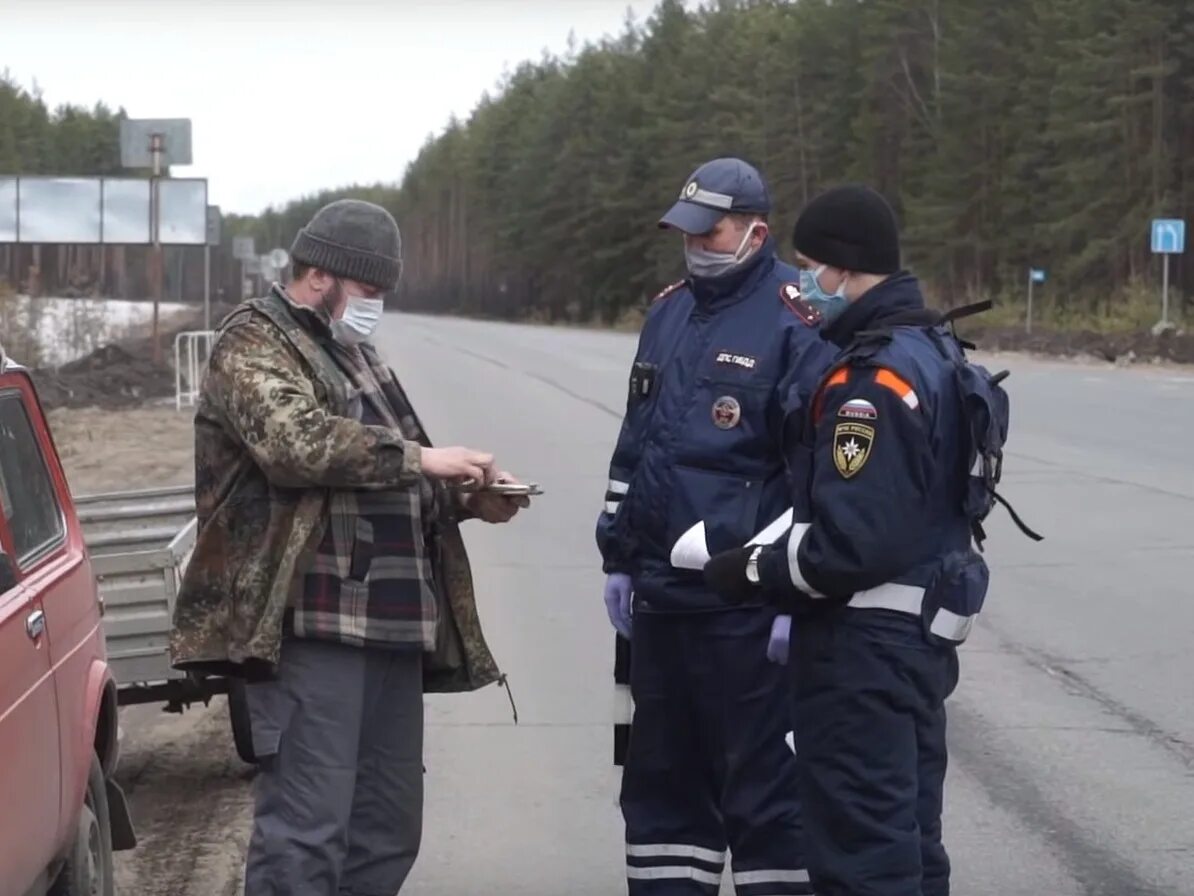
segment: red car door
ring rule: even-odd
[[[20,555],[24,589],[41,597],[59,716],[60,776],[62,783],[61,818],[67,826],[59,835],[69,837],[81,804],[94,751],[98,670],[104,668],[104,638],[96,586],[65,478],[31,384],[26,382],[15,392],[0,394],[0,473],[10,481],[19,469],[20,485],[10,489],[10,499],[18,509],[16,518],[10,522],[10,533]]]
[[[9,507],[0,516],[0,632],[0,808],[0,893],[21,893],[32,884],[59,847],[60,786],[58,714],[48,646],[45,615],[41,599],[14,581],[20,576],[7,523]],[[0,483],[0,503],[8,505],[6,484]]]

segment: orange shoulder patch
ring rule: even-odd
[[[843,366],[838,368],[824,383],[814,398],[813,405],[813,423],[819,422],[823,414],[825,398],[828,390],[836,386],[848,384],[850,373],[848,367]]]
[[[878,370],[875,376],[876,384],[892,390],[910,409],[917,409],[919,405],[919,400],[911,385],[891,370],[884,368]]]

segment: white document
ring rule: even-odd
[[[707,546],[705,522],[701,521],[684,533],[676,543],[671,552],[671,565],[677,569],[703,570],[711,557]],[[792,524],[793,510],[789,509],[750,540],[747,545],[765,545],[772,544],[783,535]]]
[[[789,508],[784,514],[767,526],[748,542],[748,545],[769,545],[775,542],[791,527],[793,518],[793,509]]]
[[[671,555],[671,563],[674,568],[702,571],[710,558],[707,546],[705,525],[702,520],[695,525],[682,535],[673,548]]]

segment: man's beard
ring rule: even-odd
[[[323,296],[322,306],[325,311],[331,320],[335,320],[337,316],[337,312],[341,309],[344,302],[344,292],[343,283],[338,278],[333,281],[334,285],[332,290]]]

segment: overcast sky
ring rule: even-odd
[[[545,49],[562,54],[572,30],[580,43],[621,32],[628,9],[641,24],[655,7],[652,0],[442,0],[435,2],[341,0],[0,0],[0,66],[27,88],[36,81],[50,106],[65,102],[89,105],[101,100],[135,118],[191,118],[194,165],[174,169],[177,175],[209,178],[209,202],[228,212],[252,213],[317,190],[353,182],[398,181],[430,133],[438,133],[453,113],[465,118],[482,95],[524,59],[539,59]]]

